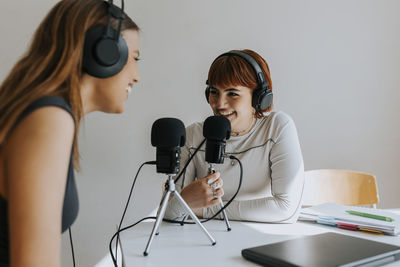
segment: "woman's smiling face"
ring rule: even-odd
[[[247,87],[238,85],[239,86],[230,86],[226,88],[222,88],[210,87],[209,102],[212,109],[215,115],[223,116],[230,120],[232,132],[238,133],[244,131],[250,127],[254,117],[254,109],[252,106],[252,94],[253,90]]]

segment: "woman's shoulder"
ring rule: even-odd
[[[16,133],[15,134],[23,132],[37,133],[40,137],[44,135],[41,133],[47,133],[47,135],[55,135],[59,134],[64,135],[66,132],[68,136],[74,131],[75,125],[73,118],[67,110],[52,105],[48,105],[34,110],[25,115],[21,121],[15,127],[12,133]]]
[[[52,97],[47,97],[41,98],[31,103],[22,113],[10,133],[9,139],[10,143],[18,144],[21,142],[12,142],[21,138],[25,138],[25,133],[30,133],[30,140],[33,140],[35,136],[35,141],[42,139],[45,141],[52,136],[65,137],[69,140],[69,136],[72,136],[75,126],[75,121],[71,109],[68,104],[63,98],[51,96]]]
[[[277,112],[272,112],[263,118],[261,120],[261,124],[265,127],[269,128],[272,127],[276,128],[277,127],[279,128],[289,124],[294,124],[294,122],[291,116],[286,113],[282,111],[275,111]]]
[[[57,127],[66,128],[72,122],[71,126],[74,128],[75,120],[72,110],[69,104],[63,97],[57,96],[48,96],[37,99],[33,102],[23,111],[18,120],[16,124],[15,128],[22,128],[51,127]]]
[[[71,108],[69,104],[63,97],[59,96],[47,96],[38,99],[30,104],[23,112],[20,117],[19,120],[20,121],[30,114],[36,110],[46,107],[52,107],[61,109],[69,113],[74,120],[74,116]],[[56,112],[60,114],[62,113],[58,112]]]
[[[292,117],[286,113],[282,111],[275,111],[273,112],[272,112],[264,118],[266,122],[272,122],[282,124],[286,124],[293,121]]]
[[[259,131],[265,132],[269,137],[274,136],[276,137],[280,135],[283,131],[287,131],[287,130],[291,131],[296,129],[294,122],[291,116],[286,113],[282,111],[275,111],[277,112],[272,112],[261,119],[260,124]]]
[[[25,157],[36,155],[43,155],[46,154],[39,151],[49,151],[49,155],[55,152],[64,151],[70,151],[74,135],[75,126],[73,118],[71,116],[66,110],[51,105],[33,110],[22,119],[11,131],[4,146],[4,156],[12,158],[22,149],[26,150]],[[46,162],[50,162],[52,160],[56,161],[58,157],[53,157],[51,158],[45,158]]]

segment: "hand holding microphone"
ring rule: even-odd
[[[219,172],[215,172],[204,177],[196,180],[187,186],[182,190],[181,195],[192,209],[196,209],[214,206],[220,203],[220,198],[223,196],[224,192],[222,188],[223,182],[221,178]]]

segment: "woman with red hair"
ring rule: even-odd
[[[239,158],[244,168],[243,184],[240,191],[235,199],[225,210],[229,219],[234,220],[253,221],[275,223],[292,223],[296,221],[299,213],[304,182],[304,170],[302,154],[294,122],[286,113],[279,111],[272,111],[272,84],[269,68],[266,61],[262,57],[252,50],[233,50],[218,57],[211,65],[208,76],[206,93],[206,97],[214,115],[227,117],[231,124],[231,138],[226,141],[225,153]],[[179,181],[177,188],[181,190],[181,196],[199,217],[208,218],[214,215],[220,208],[220,197],[225,204],[237,191],[239,168],[235,161],[226,159],[224,163],[214,165],[218,171],[212,174],[208,174],[208,165],[205,159],[204,147],[201,147],[186,170],[185,179]],[[181,161],[183,165],[203,140],[203,123],[195,123],[187,127],[187,142],[183,149]],[[185,210],[176,199],[172,197],[165,216],[170,219],[179,220],[186,216]]]

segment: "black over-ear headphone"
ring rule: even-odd
[[[237,50],[233,50],[219,56],[214,60],[212,64],[219,58],[223,56],[230,55],[235,55],[239,56],[245,60],[253,69],[255,73],[257,82],[257,87],[253,90],[252,101],[252,105],[256,111],[260,111],[264,110],[268,108],[272,105],[273,98],[273,94],[269,87],[269,85],[261,68],[254,58],[246,53]],[[208,80],[206,82],[207,86],[205,92],[207,102],[209,102],[209,97],[210,93],[211,85],[209,85]]]
[[[83,58],[83,70],[90,75],[100,78],[105,78],[113,76],[120,72],[127,62],[128,56],[128,48],[125,40],[120,33],[122,21],[125,17],[124,12],[124,1],[122,0],[121,9],[114,5],[112,0],[107,1],[109,2],[105,2],[108,6],[108,17],[106,26],[95,26],[86,31]],[[114,30],[110,25],[111,19],[112,17],[119,20],[118,29]]]

